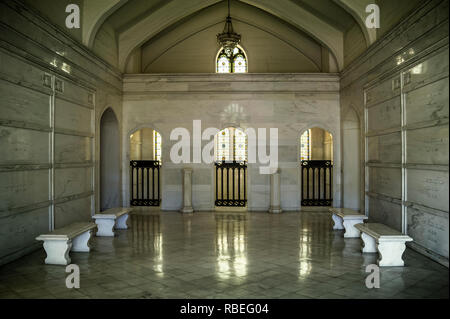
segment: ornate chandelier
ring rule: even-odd
[[[242,36],[234,32],[231,19],[230,12],[230,0],[228,0],[228,15],[226,19],[226,22],[224,27],[223,32],[217,35],[217,40],[220,45],[224,48],[225,54],[229,57],[233,56],[233,52],[236,47],[240,42]]]

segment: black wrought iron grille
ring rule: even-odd
[[[216,189],[215,204],[216,206],[237,207],[245,207],[247,202],[246,191],[246,179],[247,163],[244,161],[234,161],[232,162],[223,161],[215,163],[216,177]]]
[[[333,167],[332,162],[328,160],[307,160],[301,162],[302,178],[301,192],[302,196],[301,201],[301,206],[332,206],[333,196],[332,183]]]
[[[161,201],[160,192],[160,171],[161,165],[159,161],[143,160],[138,160],[134,161],[130,161],[131,198],[130,203],[131,206],[159,206]]]

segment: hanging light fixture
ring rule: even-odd
[[[236,47],[240,42],[242,36],[236,33],[235,33],[233,29],[232,22],[230,14],[230,0],[228,0],[228,14],[223,31],[223,32],[217,35],[217,40],[220,45],[224,48],[225,54],[229,57],[233,56],[233,52]]]

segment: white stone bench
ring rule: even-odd
[[[412,238],[402,233],[383,224],[375,223],[366,223],[364,224],[358,224],[354,226],[361,232],[361,238],[364,244],[362,248],[362,253],[374,253],[378,251],[379,255],[377,262],[379,266],[404,266],[404,262],[402,258],[403,252],[405,251],[406,247],[405,243],[413,240]]]
[[[92,230],[98,226],[91,222],[78,222],[55,230],[52,232],[47,234],[43,234],[37,237],[36,240],[44,241],[43,246],[47,255],[45,260],[45,264],[69,265],[71,261],[69,254],[70,251],[79,252],[89,252],[90,250],[89,241],[91,236]]]
[[[361,214],[357,211],[345,208],[331,208],[328,210],[332,213],[332,217],[334,224],[333,229],[345,229],[344,238],[360,238],[360,231],[353,226],[360,223],[361,223],[369,217]]]
[[[127,223],[128,215],[132,210],[132,208],[114,208],[95,214],[93,217],[98,227],[97,236],[105,236],[109,237],[114,236],[114,229],[127,229]]]

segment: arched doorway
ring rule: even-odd
[[[247,135],[239,128],[230,127],[224,129],[216,134],[215,139],[215,203],[215,207],[246,207],[247,203]]]
[[[100,121],[100,207],[101,211],[120,206],[120,162],[119,139],[119,127],[117,118],[111,108],[108,108],[103,114]]]
[[[360,161],[361,155],[361,138],[360,121],[358,116],[353,107],[348,107],[346,112],[342,116],[342,173],[343,181],[342,185],[343,201],[343,207],[358,210],[361,208],[361,172],[361,165]]]
[[[303,132],[300,138],[300,152],[301,174],[302,183],[301,186],[301,206],[331,206],[333,201],[333,138],[331,133],[323,129],[317,127],[313,127]]]
[[[160,180],[160,174],[162,162],[162,138],[159,132],[150,128],[143,128],[130,135],[130,148],[129,152],[130,156],[130,206],[160,206],[161,201]]]

